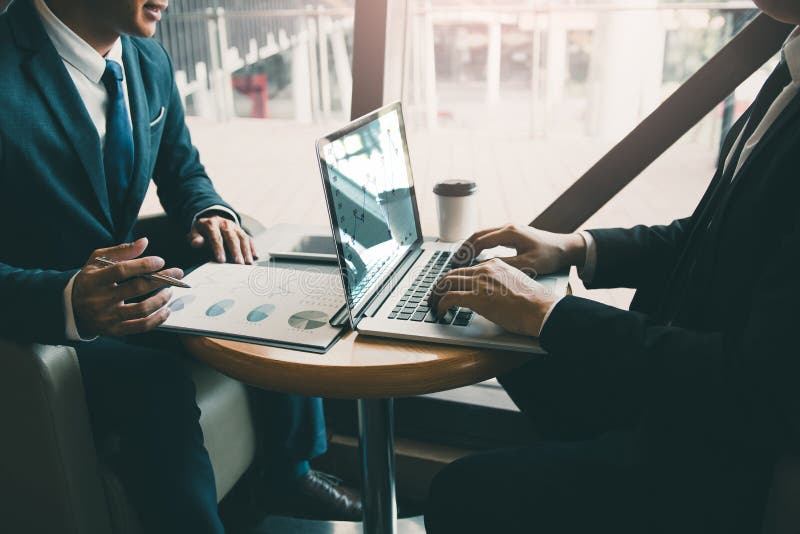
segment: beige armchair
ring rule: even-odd
[[[93,440],[78,361],[74,349],[69,347],[21,344],[0,340],[0,532],[52,534],[142,533],[136,511],[131,508],[123,487],[106,457],[105,443],[97,447]],[[252,464],[255,454],[255,436],[246,389],[242,384],[194,361],[191,365],[197,391],[197,401],[202,413],[201,424],[215,475],[218,497],[222,499]],[[140,234],[168,236],[170,224],[161,216],[140,221]],[[245,224],[251,232],[259,233],[264,228],[248,217]],[[170,232],[175,246],[184,241],[180,233]],[[164,247],[172,246],[162,241]]]

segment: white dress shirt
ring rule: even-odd
[[[106,60],[113,60],[122,67],[124,97],[130,123],[130,110],[127,87],[125,83],[125,71],[122,59],[122,43],[118,38],[105,58],[93,48],[56,17],[43,0],[35,0],[35,4],[43,23],[45,30],[61,58],[73,82],[100,137],[101,147],[104,146],[106,130],[106,111],[108,99],[107,91],[101,80],[106,68]]]
[[[732,180],[736,179],[741,168],[751,155],[755,148],[780,115],[800,92],[800,28],[796,28],[785,44],[782,52],[783,58],[786,62],[791,74],[792,81],[782,92],[770,107],[764,118],[753,133],[747,140],[739,159]],[[579,268],[579,275],[584,282],[591,282],[594,276],[595,268],[598,260],[596,244],[590,233],[583,231],[578,233],[584,238],[586,245],[586,258],[583,266]],[[744,128],[725,162],[724,168],[728,168],[735,153],[735,148],[741,144],[744,133]],[[558,302],[557,300],[548,310],[542,324],[542,328]]]
[[[123,45],[121,39],[117,40],[104,58],[95,49],[76,34],[53,13],[43,0],[35,0],[34,3],[46,32],[63,62],[99,135],[100,147],[104,146],[106,131],[106,114],[108,99],[107,90],[101,80],[106,68],[106,60],[115,61],[121,67],[123,75],[122,85],[129,121],[131,120],[128,94],[122,57]],[[75,276],[69,282],[64,292],[64,306],[66,321],[65,330],[67,339],[74,341],[92,341],[81,337],[77,329],[72,302],[72,293]],[[239,222],[235,213],[223,206],[215,205],[201,211],[195,215],[194,220],[209,211],[216,210],[227,213],[234,221]]]

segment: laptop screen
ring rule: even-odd
[[[418,220],[412,175],[400,105],[393,104],[356,121],[340,131],[319,141],[318,151],[331,221],[337,243],[348,303],[353,316],[402,260],[411,247],[422,240]]]

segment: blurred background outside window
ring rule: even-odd
[[[404,105],[424,233],[437,233],[433,183],[446,178],[470,178],[479,183],[481,226],[513,222],[525,225],[699,68],[756,14],[751,1],[565,0],[408,0],[407,17],[392,21],[392,35],[401,37],[402,60],[389,62]],[[328,225],[314,150],[314,139],[342,126],[349,118],[354,9],[354,0],[173,0],[156,36],[173,57],[178,85],[195,141],[214,181],[227,200],[269,225],[282,222]],[[728,127],[749,105],[777,59],[758,72],[587,223],[586,227],[664,223],[689,214],[712,176],[721,139]],[[630,298],[630,291],[596,292],[593,297],[625,308]],[[153,194],[147,200],[144,212],[160,210]]]

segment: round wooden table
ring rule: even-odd
[[[358,399],[364,518],[364,531],[369,534],[392,534],[396,532],[397,516],[394,481],[393,418],[393,398],[431,393],[470,385],[500,375],[528,361],[532,355],[413,342],[396,341],[364,336],[349,332],[325,354],[319,354],[202,337],[184,337],[184,344],[194,356],[223,373],[251,385],[270,390],[318,397]]]

